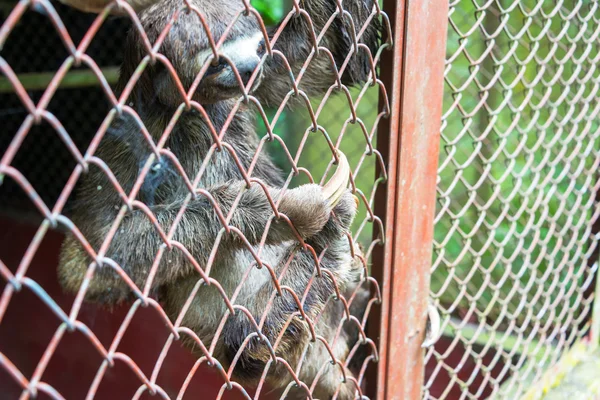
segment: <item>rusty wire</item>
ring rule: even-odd
[[[438,185],[431,295],[441,315],[443,336],[426,354],[427,371],[423,394],[426,399],[520,398],[569,347],[588,333],[593,291],[589,288],[598,267],[592,257],[598,246],[598,234],[594,227],[600,211],[598,203],[600,151],[600,38],[600,5],[594,0],[553,1],[523,0],[499,1],[452,1],[450,5]]]
[[[39,101],[35,102],[20,82],[18,75],[0,53],[0,71],[10,82],[27,114],[0,161],[0,175],[17,183],[44,219],[15,271],[0,261],[0,273],[6,283],[0,299],[0,323],[16,292],[27,290],[32,292],[53,312],[60,323],[32,376],[24,376],[19,365],[0,353],[0,365],[22,389],[22,399],[34,398],[41,392],[55,399],[63,398],[60,392],[44,379],[46,369],[60,343],[67,340],[66,332],[78,331],[86,337],[103,359],[86,396],[92,399],[108,369],[119,363],[126,365],[140,381],[135,399],[145,392],[165,398],[171,398],[157,382],[166,355],[173,344],[184,335],[193,338],[203,353],[190,372],[176,398],[182,398],[198,367],[204,364],[215,370],[225,381],[217,398],[221,398],[231,391],[237,391],[247,398],[252,397],[245,387],[230,378],[237,359],[226,371],[212,355],[217,335],[212,343],[202,343],[189,328],[182,326],[180,320],[170,322],[159,303],[149,295],[149,285],[137,287],[120,266],[103,255],[127,211],[133,209],[142,210],[160,233],[165,245],[156,255],[175,247],[191,258],[182,244],[171,239],[179,219],[167,231],[161,228],[150,208],[136,199],[140,185],[151,166],[150,160],[142,169],[132,192],[126,193],[105,163],[93,154],[117,113],[128,113],[141,120],[134,109],[127,104],[127,99],[145,67],[152,62],[162,63],[172,73],[184,101],[174,117],[174,122],[184,108],[194,108],[203,113],[202,106],[192,100],[193,87],[186,92],[168,59],[157,50],[171,25],[168,24],[156,43],[150,43],[131,7],[122,0],[113,1],[95,20],[79,44],[73,41],[51,2],[47,0],[23,0],[18,2],[0,28],[0,49],[10,38],[11,33],[29,8],[42,9],[51,21],[69,54],[55,74]],[[264,122],[267,132],[260,142],[253,164],[266,143],[278,142],[290,165],[286,187],[295,176],[304,175],[308,181],[323,182],[337,157],[335,150],[346,144],[350,127],[360,132],[351,139],[361,138],[365,146],[352,159],[351,187],[360,201],[361,219],[348,239],[354,241],[362,234],[365,251],[361,261],[366,271],[372,253],[378,249],[384,240],[381,220],[373,213],[373,196],[378,187],[384,184],[386,175],[383,158],[376,145],[375,132],[381,121],[389,115],[389,104],[370,108],[369,125],[357,110],[371,89],[387,100],[386,88],[381,81],[374,79],[352,93],[338,79],[315,107],[297,84],[303,77],[299,74],[290,88],[290,94],[279,106],[274,118],[269,121],[261,104],[245,90],[221,131],[213,131],[214,142],[206,158],[217,151],[227,151],[235,159],[247,184],[253,184],[252,169],[244,170],[239,162],[235,149],[222,138],[237,109],[244,103],[253,103]],[[73,233],[93,259],[86,278],[70,309],[62,309],[44,289],[43,284],[28,277],[29,265],[48,230],[61,227]],[[74,66],[85,66],[94,72],[112,108],[87,149],[82,151],[73,144],[69,133],[48,107],[61,82]],[[43,121],[47,122],[66,146],[77,164],[55,204],[46,204],[25,176],[12,163],[29,131]],[[95,61],[86,51],[111,10],[116,7],[126,12],[143,39],[147,54],[122,94],[117,98]],[[63,211],[79,178],[86,173],[91,163],[103,170],[122,199],[122,206],[111,230],[100,249],[95,250]],[[114,268],[137,296],[119,330],[109,346],[102,344],[92,329],[78,319],[89,280],[98,265]],[[129,355],[119,351],[119,344],[140,307],[151,308],[171,332],[151,373],[144,372]],[[275,128],[290,96],[299,96],[305,99],[307,116],[295,157]],[[168,157],[177,166],[176,171],[185,181],[190,193],[179,214],[184,212],[188,201],[195,196],[211,196],[197,187],[202,171],[196,176],[187,176],[177,161],[177,157],[164,146],[172,130],[173,121],[156,143],[144,129],[145,137],[156,157]],[[378,282],[366,275],[363,283],[371,288],[372,294],[364,320],[351,320],[359,328],[362,338],[350,354],[363,345],[370,347],[371,354],[365,361],[356,382],[358,388],[362,387],[365,369],[378,358],[376,340],[365,336],[365,325],[373,305],[381,300]],[[332,157],[332,162],[320,176],[300,164],[308,142],[317,133],[327,142],[327,158]],[[257,331],[248,336],[240,352],[252,337],[258,335],[260,321],[254,321],[250,312],[225,294],[219,282],[210,276],[214,256],[203,266],[192,260],[201,281],[219,288],[228,309],[232,314],[240,311],[252,319]],[[343,126],[340,132],[328,132],[320,122],[325,105],[337,93],[348,101],[342,115]],[[275,356],[272,344],[268,344],[273,357],[264,370],[273,362],[286,365],[293,378],[288,389],[293,385],[311,389],[312,382],[300,382],[295,372],[285,359]],[[368,160],[382,169],[380,177],[369,176],[370,186],[360,188],[356,183],[357,175],[364,170],[374,172],[375,168],[366,167]],[[333,356],[331,349],[335,344],[315,335],[312,322],[299,306],[300,313],[310,326],[315,344]],[[214,209],[223,225],[221,234],[242,235],[228,220],[235,207],[225,216],[218,208]],[[295,293],[288,287],[279,284],[277,277],[271,273],[276,288],[269,304],[273,303],[276,293],[289,292],[300,305],[304,293]],[[205,26],[203,13],[182,0],[180,9],[172,17],[174,21],[180,12],[195,12]],[[250,13],[257,17],[265,34],[266,29],[259,14],[244,0],[238,17]],[[309,17],[297,1],[284,19]],[[390,29],[387,17],[376,5],[366,23],[375,18],[382,18],[386,30]],[[354,49],[359,52],[369,50],[359,43],[363,27],[355,25]],[[247,247],[256,259],[251,268],[270,268],[246,241]],[[383,44],[378,54],[370,54],[371,72],[376,72],[382,50],[389,44]],[[328,49],[319,46],[318,32],[313,31],[309,41],[321,52],[330,53]],[[280,57],[285,63],[285,55],[273,50],[267,39],[267,56]],[[342,301],[347,307],[353,298],[344,298],[336,288],[336,296],[329,301]],[[338,17],[352,20],[346,11],[340,12],[344,3],[338,2]],[[276,203],[270,199],[275,217],[279,215]],[[211,37],[211,46],[216,55],[218,44]],[[255,399],[265,390],[261,380]],[[342,74],[351,53],[337,73]],[[217,331],[222,331],[227,315],[222,320]],[[150,277],[159,265],[155,262]],[[322,30],[329,29],[332,18]],[[334,356],[332,363],[342,365]],[[315,279],[322,279],[317,273],[308,285]],[[318,271],[318,255],[314,253]],[[236,69],[237,81],[242,82]]]

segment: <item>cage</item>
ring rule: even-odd
[[[599,72],[600,8],[596,0],[544,1],[266,0],[215,2],[204,0],[23,0],[2,2],[0,13],[0,390],[3,398],[102,399],[106,398],[229,399],[322,398],[324,381],[333,388],[326,397],[376,399],[565,399],[560,382],[595,356],[600,342],[600,305],[595,299],[598,271]],[[577,388],[569,397],[595,399],[600,393],[594,374]],[[307,195],[284,201],[317,185],[324,197],[318,208]],[[351,193],[356,206],[354,218],[345,217],[343,194]],[[329,215],[314,233],[304,234],[319,216],[322,205]],[[240,60],[255,52],[258,60],[249,72]],[[211,93],[209,83],[234,82]]]
[[[377,374],[377,341],[367,334],[367,321],[380,312],[381,295],[378,281],[369,275],[371,260],[382,248],[384,236],[381,210],[375,211],[375,196],[385,196],[385,161],[378,149],[377,131],[390,117],[385,85],[376,75],[383,52],[391,50],[390,23],[377,2],[363,14],[362,26],[352,22],[353,15],[331,1],[328,18],[318,27],[306,10],[311,3],[296,2],[276,6],[282,9],[276,21],[262,3],[231,2],[233,20],[215,21],[230,30],[243,18],[256,20],[259,32],[267,33],[263,63],[291,56],[280,51],[291,26],[306,18],[307,24],[299,45],[314,44],[301,63],[321,62],[335,47],[316,35],[343,27],[345,46],[355,47],[324,68],[327,74],[333,69],[336,77],[315,96],[307,96],[301,80],[307,66],[293,69],[283,102],[264,106],[242,87],[235,107],[253,107],[255,121],[244,128],[258,133],[250,165],[234,164],[245,186],[239,191],[240,198],[254,184],[264,188],[252,167],[265,153],[282,174],[284,192],[311,182],[324,185],[344,156],[350,171],[345,178],[357,201],[356,216],[349,232],[337,239],[364,250],[353,257],[364,269],[361,280],[369,294],[362,317],[350,316],[351,295],[344,293],[325,262],[330,250],[317,254],[305,237],[292,238],[305,252],[315,255],[308,281],[301,291],[295,292],[285,274],[290,265],[271,266],[261,257],[262,243],[234,248],[257,256],[244,269],[269,271],[273,297],[262,314],[249,315],[248,304],[235,298],[249,279],[249,272],[230,288],[208,272],[217,261],[203,259],[201,267],[189,250],[169,233],[182,221],[172,221],[172,226],[153,226],[169,250],[190,255],[186,263],[197,265],[197,285],[221,289],[225,313],[214,327],[212,345],[183,323],[167,316],[163,308],[165,295],[144,289],[143,284],[123,278],[134,298],[107,307],[87,302],[86,289],[113,264],[126,277],[132,273],[124,261],[84,235],[81,222],[72,219],[86,202],[86,192],[77,190],[86,176],[99,167],[110,183],[96,186],[95,197],[114,189],[125,202],[112,204],[123,212],[109,223],[116,227],[138,210],[146,212],[146,222],[157,221],[162,204],[151,204],[125,183],[96,149],[115,137],[114,121],[126,114],[141,122],[127,158],[136,158],[138,150],[148,144],[155,152],[149,156],[172,161],[169,181],[184,180],[194,201],[203,194],[213,202],[212,216],[221,217],[220,236],[234,236],[240,226],[229,220],[239,206],[233,205],[229,216],[201,183],[203,170],[190,169],[182,156],[170,150],[183,136],[167,131],[145,136],[146,115],[116,89],[128,56],[125,39],[131,30],[140,33],[139,42],[149,41],[132,2],[108,2],[90,14],[76,6],[48,1],[4,3],[0,37],[2,80],[1,199],[3,243],[0,257],[3,280],[0,387],[5,398],[137,398],[157,395],[167,398],[279,398],[294,390],[311,392],[313,382],[300,380],[300,368],[279,351],[279,332],[268,339],[264,322],[279,295],[297,308],[280,332],[291,332],[291,320],[312,336],[308,344],[327,358],[323,367],[345,370],[355,354],[365,353],[352,376],[343,377],[359,391],[366,390],[366,374]],[[314,330],[320,314],[309,315],[313,287],[325,280],[334,283],[319,305],[326,310],[328,302],[341,305],[349,313],[330,322],[340,327],[351,324],[361,339],[352,344],[342,359],[336,358],[336,338],[325,337]],[[273,357],[264,366],[264,376],[272,365],[285,370],[289,383],[280,388],[271,388],[263,375],[245,385],[236,378],[245,374],[243,356],[256,336],[266,341]],[[61,246],[74,236],[88,253],[87,274],[76,293],[64,291],[57,276]],[[245,315],[254,330],[243,337],[237,357],[217,356],[214,347],[221,344],[224,324]],[[174,5],[169,23],[156,41],[169,39],[169,29],[196,12],[193,29],[200,29],[208,18],[200,7],[211,2],[167,2]],[[221,127],[205,160],[210,161],[212,152],[228,152],[236,161],[247,148],[241,142],[231,146],[226,126]],[[345,64],[360,56],[369,78],[354,86],[342,82]],[[375,20],[382,28],[373,52],[361,43],[363,32]],[[186,118],[196,110],[207,112],[192,94],[183,96]],[[287,220],[288,230],[299,233],[267,191],[273,218]],[[210,28],[205,32],[215,53],[223,47]],[[172,67],[157,45],[144,50]],[[137,69],[154,69],[157,61],[138,60]],[[293,112],[285,107],[291,95],[302,100]],[[142,183],[152,167],[151,162],[135,175]],[[117,242],[114,231],[101,240]],[[181,342],[194,341],[195,354]],[[228,118],[235,122],[238,117],[234,109]],[[296,262],[294,249],[287,264]],[[217,238],[213,253],[221,247]],[[186,215],[184,204],[179,219]]]

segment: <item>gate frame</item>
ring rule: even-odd
[[[377,384],[369,384],[368,391],[371,398],[381,400],[395,399],[404,400],[420,399],[424,377],[424,352],[421,346],[425,335],[433,243],[433,233],[443,94],[449,0],[384,0],[384,9],[390,17],[393,35],[393,51],[382,54],[381,80],[389,87],[391,110],[389,125],[384,125],[378,130],[377,147],[381,151],[388,166],[388,186],[376,195],[376,214],[385,218],[385,241],[383,254],[374,254],[372,274],[382,285],[382,298],[381,313],[369,321],[369,336],[379,338],[379,364],[368,380]]]

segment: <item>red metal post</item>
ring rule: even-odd
[[[448,9],[448,0],[408,0],[397,2],[395,16],[395,50],[402,49],[402,53],[394,52],[394,76],[392,88],[392,116],[390,124],[389,175],[386,253],[384,261],[384,303],[382,314],[380,346],[381,350],[377,398],[408,400],[420,398],[423,376],[423,353],[421,346],[424,337],[432,251],[433,228],[442,101]]]
[[[379,312],[372,312],[368,323],[369,337],[377,338],[379,349],[379,360],[376,368],[370,369],[367,379],[367,391],[370,398],[381,400],[385,398],[388,329],[391,268],[392,264],[394,216],[399,135],[401,82],[403,61],[404,18],[405,0],[384,0],[383,9],[389,17],[392,32],[393,48],[382,53],[380,78],[387,88],[387,99],[380,95],[380,104],[390,103],[390,110],[389,123],[382,122],[378,128],[377,135],[377,149],[381,154],[387,168],[387,185],[379,185],[375,198],[375,214],[381,218],[385,225],[385,241],[382,251],[374,252],[371,274],[380,284],[382,299]],[[378,164],[376,176],[380,176],[381,172]]]

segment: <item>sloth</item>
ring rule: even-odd
[[[232,380],[255,387],[264,373],[271,388],[291,388],[290,396],[325,398],[352,399],[358,394],[355,376],[361,363],[347,357],[360,339],[358,326],[370,297],[358,246],[354,250],[347,233],[356,213],[357,202],[345,181],[332,191],[314,183],[287,189],[282,172],[259,147],[253,103],[238,100],[247,93],[265,106],[278,106],[286,98],[290,107],[303,102],[302,94],[295,94],[293,79],[301,75],[297,89],[309,96],[322,94],[337,83],[338,72],[343,68],[339,83],[349,86],[373,81],[369,51],[374,55],[379,45],[379,23],[375,17],[358,35],[374,8],[372,0],[344,0],[345,14],[339,13],[325,32],[321,32],[338,8],[336,0],[300,0],[299,6],[309,14],[311,22],[302,14],[291,17],[280,34],[274,38],[275,28],[266,42],[256,16],[239,12],[242,1],[192,0],[188,3],[201,12],[215,43],[222,42],[215,57],[208,36],[196,12],[181,9],[183,1],[159,0],[136,12],[150,43],[154,44],[175,13],[180,12],[158,49],[172,65],[185,90],[197,85],[191,99],[201,107],[179,108],[185,102],[169,70],[160,62],[149,63],[126,100],[139,118],[124,110],[115,118],[94,153],[111,171],[91,164],[78,185],[71,218],[89,245],[103,257],[96,264],[74,233],[68,234],[62,247],[58,271],[59,281],[66,292],[77,293],[85,281],[85,300],[108,306],[131,300],[144,289],[157,296],[171,320],[194,333],[181,336],[190,349],[204,356],[199,340],[206,348],[213,343],[211,359],[231,371]],[[138,29],[132,28],[126,40],[117,90],[122,92],[147,53]],[[138,203],[146,206],[129,208],[116,226],[114,221],[125,203],[113,183],[115,178],[126,194],[136,189]],[[154,154],[143,132],[141,122],[154,142],[159,142],[166,128],[172,129],[164,145],[178,160]],[[319,48],[308,66],[302,66],[313,51],[312,34],[320,35]],[[159,225],[180,246],[167,246],[155,225]],[[196,193],[192,194],[181,170],[192,180],[199,174]],[[146,163],[153,162],[139,189],[134,187]],[[350,319],[338,293],[350,301]],[[229,217],[226,231],[217,211]],[[308,386],[294,385],[294,375]],[[265,54],[272,38],[273,54]],[[175,124],[171,123],[174,113],[181,112]],[[215,133],[225,145],[216,146]],[[240,169],[252,178],[249,185]],[[278,209],[276,217],[270,198]],[[354,40],[361,44],[354,52]],[[199,270],[210,277],[205,281]],[[131,281],[140,291],[132,290]]]

